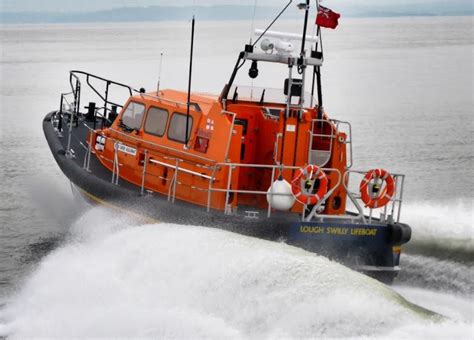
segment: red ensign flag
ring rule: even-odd
[[[320,5],[318,13],[316,19],[316,25],[323,27],[334,29],[337,27],[338,23],[338,19],[340,18],[340,14]]]

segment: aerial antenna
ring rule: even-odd
[[[186,128],[185,132],[186,136],[185,141],[185,146],[186,148],[189,141],[189,130],[188,132],[189,126],[190,105],[191,95],[191,87],[192,77],[193,55],[194,43],[195,21],[195,16],[193,13],[192,22],[191,38],[190,59],[189,69],[188,88],[186,114]]]
[[[256,14],[257,4],[258,0],[255,0],[254,3],[253,17],[251,26],[250,37],[249,44],[252,45],[252,37],[254,33],[255,24]]]
[[[250,39],[249,43],[251,46],[252,42],[252,38],[255,27],[255,24],[256,12],[258,0],[255,0],[254,3],[253,17],[251,26]],[[253,98],[254,80],[255,79],[251,78],[251,91],[250,95],[251,99]]]
[[[162,67],[163,53],[161,53],[160,56],[159,71],[158,75],[157,88],[157,95],[159,95],[160,86],[161,76]]]
[[[287,4],[279,13],[267,27],[260,35],[257,39],[252,45],[254,47],[263,36],[273,25],[287,9],[291,4],[293,1],[294,0],[289,0],[289,2]]]
[[[233,84],[238,71],[245,63],[247,59],[244,59],[245,53],[243,50],[239,55],[230,78],[228,82],[223,89],[219,98],[219,101],[221,101],[225,108],[225,102],[231,88]],[[253,49],[258,42],[272,26],[287,9],[291,4],[294,0],[289,0],[287,4],[284,7],[266,28],[258,37],[254,43],[245,47],[253,50]]]

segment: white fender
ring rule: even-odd
[[[292,208],[295,202],[295,199],[292,193],[291,186],[286,180],[282,179],[278,179],[271,185],[267,192],[266,198],[269,205],[274,209],[282,211],[286,211]],[[272,194],[284,194],[282,195],[270,195]]]

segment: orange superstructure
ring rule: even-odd
[[[202,95],[191,95],[189,138],[187,145],[173,136],[172,129],[181,128],[172,126],[173,116],[186,116],[186,93],[172,90],[156,92],[131,96],[118,117],[108,129],[97,131],[88,140],[96,141],[98,133],[108,141],[103,149],[95,151],[103,165],[112,171],[115,154],[120,154],[120,177],[137,185],[142,185],[144,160],[148,160],[147,176],[144,185],[146,189],[166,195],[173,191],[174,198],[186,201],[220,210],[226,209],[226,196],[224,192],[228,186],[234,191],[227,203],[234,207],[241,205],[264,208],[268,205],[264,195],[247,193],[244,191],[267,191],[276,177],[271,168],[256,168],[254,164],[264,165],[281,164],[288,166],[301,167],[307,165],[311,138],[314,149],[328,148],[328,143],[332,144],[332,151],[327,164],[343,173],[346,165],[345,134],[336,130],[331,122],[327,121],[322,127],[314,123],[317,113],[315,109],[306,109],[301,116],[295,111],[284,120],[285,105],[271,104],[271,114],[266,104],[249,102],[229,103],[225,111],[217,97]],[[136,104],[143,106],[138,129],[131,130],[122,123],[128,107]],[[327,201],[332,202],[336,196],[339,204],[327,204],[324,211],[329,214],[343,214],[345,210],[345,194],[340,182],[341,190],[336,190]],[[154,134],[146,129],[147,124],[152,118],[149,113],[157,109],[163,110],[167,117],[161,121],[162,127],[160,135]],[[282,177],[289,182],[293,179],[295,170],[281,170]],[[328,175],[330,188],[339,182],[336,171]],[[172,188],[177,165],[180,169],[179,184]],[[127,152],[125,148],[116,150],[117,141],[137,152]],[[210,185],[215,189],[222,189],[222,193],[214,191],[211,198],[207,191]],[[295,212],[301,212],[304,206],[298,203],[291,209]],[[327,137],[311,136],[317,133]],[[236,165],[232,169],[225,163]],[[336,132],[330,137],[330,129]],[[222,165],[215,170],[216,163]]]

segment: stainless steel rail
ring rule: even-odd
[[[180,167],[176,165],[172,165],[165,162],[163,162],[150,158],[149,161],[150,163],[157,164],[176,170],[189,174],[203,178],[209,180],[213,179],[211,178],[213,177],[209,176],[190,170]],[[145,152],[148,152],[146,149]]]
[[[207,192],[207,212],[212,208],[212,193],[225,193],[225,201],[224,214],[232,214],[232,207],[238,204],[238,199],[233,205],[230,197],[234,194],[270,195],[270,201],[267,210],[267,217],[271,217],[272,211],[271,201],[273,197],[282,195],[291,196],[291,194],[281,194],[260,190],[244,190],[236,188],[232,189],[232,183],[237,169],[246,167],[268,169],[271,173],[271,184],[282,171],[298,169],[300,167],[281,165],[278,160],[278,151],[281,134],[277,134],[274,146],[274,165],[231,163],[228,157],[234,132],[236,114],[222,109],[222,114],[230,116],[229,132],[223,157],[224,163],[182,150],[151,142],[116,129],[110,130],[135,142],[144,154],[140,193],[144,195],[146,188],[146,175],[156,176],[150,173],[147,165],[152,164],[165,167],[174,171],[171,179],[159,177],[168,182],[168,200],[175,202],[178,185],[188,185],[179,181],[180,175],[185,174],[197,177],[207,182],[206,187],[201,187],[197,185],[190,185],[191,189]],[[68,103],[67,96],[73,95],[74,99],[71,105],[72,109],[69,113],[69,132],[66,150],[66,157],[74,158],[75,154],[71,148],[71,139],[73,135],[73,125],[81,123],[91,132],[87,147],[81,143],[86,150],[83,162],[83,168],[90,173],[91,156],[95,142],[94,137],[102,134],[93,134],[94,130],[83,121],[80,115],[81,81],[79,75],[85,75],[87,84],[104,102],[104,106],[96,109],[96,115],[103,109],[103,118],[107,120],[108,104],[122,106],[108,101],[108,88],[111,84],[128,88],[130,95],[135,91],[143,97],[149,97],[159,100],[172,103],[178,106],[185,106],[185,103],[143,93],[123,84],[118,83],[80,71],[70,71],[70,78],[71,92],[62,94],[58,119],[62,120],[64,100]],[[312,119],[311,126],[308,158],[310,163],[314,163],[311,158],[313,149],[313,137],[326,138],[330,139],[328,150],[318,150],[329,153],[322,164],[315,164],[321,167],[327,164],[333,150],[333,140],[344,126],[347,137],[344,143],[349,146],[347,169],[351,168],[353,163],[352,146],[352,132],[350,123],[345,121],[322,119]],[[336,168],[323,168],[324,172],[337,172],[337,184],[332,183],[331,187],[318,204],[312,207],[310,213],[306,214],[307,206],[303,208],[302,221],[309,221],[319,218],[331,218],[317,213],[320,208],[342,183],[349,198],[359,212],[355,219],[367,222],[363,208],[359,203],[360,195],[349,190],[349,177],[350,173],[366,174],[362,171],[348,170],[343,174]],[[394,174],[396,191],[394,196],[384,208],[379,221],[391,222],[400,220],[403,195],[404,175]],[[107,160],[112,163],[112,175],[111,182],[119,186],[120,169],[123,165],[120,161],[119,146],[128,143],[111,137],[105,137],[114,144],[113,160]],[[97,79],[106,83],[105,95],[101,95],[90,82],[92,78]],[[314,133],[315,124],[330,124],[331,134]],[[202,173],[186,168],[185,163],[190,163],[211,173]],[[215,187],[218,176],[224,170],[227,176],[222,176],[222,183],[226,183],[226,187]],[[291,107],[291,95],[288,95],[286,106],[287,115]],[[153,158],[152,153],[161,153],[160,157],[166,161]],[[371,224],[373,211],[369,209],[368,222]],[[298,107],[302,108],[304,101],[300,101]],[[197,161],[184,160],[183,156]],[[336,218],[346,218],[340,216]]]
[[[197,166],[212,173],[206,174],[188,169],[182,165],[186,160],[175,157],[170,157],[165,154],[161,156],[164,160],[174,161],[174,164],[158,160],[152,157],[149,149],[143,148],[144,155],[140,194],[144,195],[146,189],[146,175],[160,178],[169,182],[168,193],[168,199],[172,202],[176,200],[177,185],[186,185],[179,181],[180,173],[195,176],[208,182],[207,187],[200,187],[196,185],[189,185],[192,190],[197,190],[209,193],[206,207],[209,212],[212,205],[212,193],[226,193],[224,214],[232,214],[232,205],[230,201],[231,194],[270,195],[270,203],[267,209],[267,218],[272,216],[271,199],[275,196],[291,196],[291,194],[282,194],[259,190],[252,190],[232,189],[231,185],[235,169],[244,167],[266,169],[271,170],[271,184],[282,171],[298,169],[298,166],[288,166],[277,164],[270,165],[260,164],[247,164],[224,162],[208,165],[198,164]],[[302,215],[302,221],[321,220],[333,218],[333,216],[318,214],[318,210],[342,183],[347,195],[358,211],[357,216],[339,215],[334,218],[359,220],[363,223],[372,223],[373,209],[369,209],[368,220],[364,213],[364,209],[359,202],[361,198],[359,194],[351,191],[349,187],[349,174],[365,175],[366,171],[354,170],[348,170],[343,174],[336,168],[322,168],[326,172],[337,172],[337,184],[332,184],[330,189],[318,204],[313,206],[309,214],[305,214],[307,207],[305,206]],[[395,187],[395,194],[388,204],[384,207],[379,220],[385,222],[400,221],[405,176],[401,174],[392,174],[396,182]],[[112,163],[112,175],[111,182],[119,186],[120,168],[125,165],[120,163],[120,159],[118,149],[120,144],[128,145],[122,141],[110,137],[106,137],[108,141],[114,143],[114,150],[113,159],[108,161]],[[174,171],[172,179],[165,178],[151,174],[148,170],[148,164],[152,164],[166,167]],[[90,133],[89,141],[84,158],[83,166],[86,171],[90,171],[90,159],[94,145],[94,136],[104,136],[99,133]],[[224,180],[226,188],[214,187],[218,173],[227,169],[227,176]],[[79,118],[78,123],[83,124],[90,132],[95,131]],[[54,128],[54,120],[50,121]],[[155,153],[160,151],[151,150]],[[71,121],[74,116],[70,116]]]
[[[353,164],[353,151],[352,144],[353,146],[352,137],[352,127],[350,122],[346,121],[338,120],[334,119],[330,119],[331,123],[332,121],[336,126],[336,131],[341,132],[341,125],[342,126],[346,126],[347,131],[342,131],[342,132],[346,133],[346,140],[343,142],[347,145],[349,145],[349,153],[347,155],[346,169],[348,169],[352,168]],[[347,148],[346,151],[347,153]]]
[[[395,181],[395,192],[388,204],[384,206],[383,210],[379,218],[381,222],[400,222],[401,211],[403,199],[403,195],[405,175],[392,173],[392,175]],[[358,174],[364,176],[367,171],[355,170],[348,170],[344,173],[343,182],[344,188],[349,198],[354,205],[358,212],[358,218],[362,220],[365,223],[371,223],[373,216],[373,209],[369,209],[368,214],[368,222],[365,215],[364,208],[358,201],[361,201],[361,197],[359,193],[352,192],[349,187],[349,178],[350,174]],[[386,214],[389,212],[390,210],[390,214]]]
[[[310,163],[313,163],[319,166],[324,166],[328,163],[331,158],[332,153],[333,149],[333,139],[336,138],[338,133],[341,132],[341,126],[345,126],[347,131],[344,131],[348,137],[343,141],[345,145],[349,145],[348,160],[346,166],[347,169],[351,168],[353,164],[352,143],[352,130],[350,122],[333,119],[312,119],[311,124],[311,128],[308,132],[310,136],[308,152],[308,159]],[[327,138],[331,140],[329,144],[329,149],[325,150],[323,149],[313,149],[313,137]],[[322,128],[323,124],[329,125],[331,130],[331,134],[317,133],[313,132],[316,124],[320,124]],[[319,151],[324,152],[327,154],[324,160],[318,164],[317,164],[313,158],[313,151]]]
[[[186,151],[177,150],[177,149],[158,144],[150,141],[144,140],[144,139],[132,136],[130,134],[111,128],[109,130],[124,136],[128,138],[136,141],[142,143],[161,149],[165,150],[169,152],[175,153],[188,156],[195,159],[199,159],[201,161],[205,163],[212,163],[210,164],[216,163],[216,161],[211,159],[190,153]]]
[[[237,115],[235,113],[223,110],[222,113],[229,115],[231,115],[231,122],[229,134],[226,146],[225,153],[224,161],[227,162],[228,162],[228,157],[230,149],[231,142],[234,130],[235,119]]]
[[[331,158],[332,151],[333,145],[333,140],[336,136],[337,131],[335,126],[329,120],[323,119],[311,119],[311,128],[308,132],[310,136],[309,140],[308,157],[308,162],[316,165],[322,167],[328,163]],[[332,140],[329,143],[329,150],[317,149],[313,149],[313,137],[328,138]],[[315,124],[320,124],[322,129],[323,124],[328,124],[331,130],[331,135],[314,133]],[[313,152],[317,151],[327,152],[326,158],[322,162],[315,163],[316,159],[313,159]]]
[[[334,192],[340,186],[342,178],[342,174],[341,173],[338,169],[334,168],[323,168],[322,170],[326,172],[333,172],[337,173],[338,177],[337,184],[332,186],[327,192],[321,200],[313,207],[312,206],[311,212],[307,215],[306,219],[303,215],[303,219],[308,222],[318,215],[317,213],[322,204],[326,202],[326,201]],[[306,206],[305,204],[305,209],[303,210],[306,210]]]

